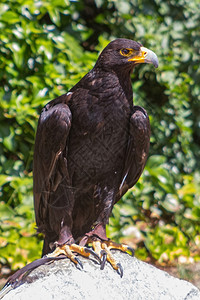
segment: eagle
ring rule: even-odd
[[[39,118],[35,142],[33,172],[34,205],[37,229],[44,234],[44,242],[42,256],[55,257],[65,255],[78,266],[82,266],[78,254],[87,257],[93,255],[99,259],[102,270],[107,260],[122,277],[123,271],[121,264],[116,262],[110,250],[115,249],[130,253],[131,248],[123,244],[118,244],[110,240],[106,234],[106,229],[113,207],[130,188],[134,186],[142,174],[148,155],[150,140],[150,125],[148,115],[144,108],[133,105],[133,94],[130,74],[139,63],[150,63],[158,68],[158,59],[154,52],[142,46],[142,44],[129,39],[119,38],[112,41],[107,45],[99,56],[94,67],[73,87],[66,93],[49,102],[43,109]]]

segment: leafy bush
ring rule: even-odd
[[[107,0],[85,1],[42,1],[27,0],[13,1],[3,0],[0,4],[0,67],[0,163],[0,263],[10,265],[14,270],[41,255],[41,237],[36,237],[32,196],[32,164],[35,132],[39,113],[43,105],[55,97],[64,93],[78,81],[94,64],[100,50],[111,40],[117,37],[124,37],[137,40],[156,52],[160,63],[159,69],[155,71],[152,66],[146,65],[136,68],[132,77],[135,104],[144,106],[150,116],[152,130],[150,156],[144,174],[138,183],[115,207],[108,231],[109,235],[117,240],[125,241],[136,244],[138,257],[146,258],[148,254],[160,262],[171,261],[180,256],[199,258],[200,230],[199,212],[200,202],[199,150],[200,140],[200,108],[199,104],[200,94],[198,82],[200,82],[199,61],[200,40],[198,27],[199,5],[197,0],[170,1],[166,2],[160,0],[150,1]]]

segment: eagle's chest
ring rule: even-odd
[[[74,112],[72,119],[72,127],[70,135],[69,154],[73,161],[76,161],[77,166],[84,169],[86,172],[90,172],[94,174],[103,172],[108,172],[109,170],[122,165],[127,144],[129,128],[129,122],[131,110],[129,103],[126,100],[122,101],[119,100],[111,101],[105,102],[93,102],[92,105],[86,104],[83,103],[83,107]]]
[[[109,145],[109,147],[115,146],[114,144],[119,140],[127,136],[129,128],[129,122],[131,110],[129,103],[126,99],[120,100],[117,99],[113,101],[108,99],[103,100],[105,101],[95,101],[91,104],[87,102],[87,104],[83,103],[83,106],[75,111],[72,117],[72,124],[71,137],[78,138],[80,143],[88,142],[90,141],[94,144],[100,141],[104,144]]]

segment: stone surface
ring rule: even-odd
[[[6,294],[2,300],[36,300],[50,300],[54,299],[63,300],[95,299],[102,300],[121,300],[125,299],[142,300],[168,300],[172,299],[177,300],[200,300],[200,291],[193,285],[189,282],[172,277],[167,273],[128,255],[120,252],[113,252],[115,257],[122,264],[124,271],[124,276],[121,278],[111,267],[107,262],[104,270],[100,270],[100,266],[94,261],[79,257],[83,264],[83,270],[78,269],[67,259],[61,261],[57,261],[50,264],[41,266],[32,272],[27,278],[26,282],[22,285]]]

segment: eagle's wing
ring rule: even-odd
[[[150,124],[148,116],[146,112],[142,107],[138,106],[134,106],[132,115],[130,119],[129,137],[128,142],[125,160],[124,167],[121,184],[118,192],[116,198],[116,202],[126,193],[128,189],[135,185],[139,179],[142,173],[145,166],[149,150],[150,140]]]
[[[67,104],[68,104],[72,93],[68,93],[57,98],[48,103],[43,109],[39,119],[35,143],[33,172],[34,190],[34,202],[36,219],[36,223],[38,227],[38,231],[44,231],[43,227],[47,221],[49,212],[49,208],[51,195],[57,188],[61,181],[63,181],[63,177],[67,178],[67,163],[66,159],[67,143],[69,133],[71,125],[71,112]],[[64,160],[64,166],[62,165]],[[63,167],[66,170],[62,170]]]

